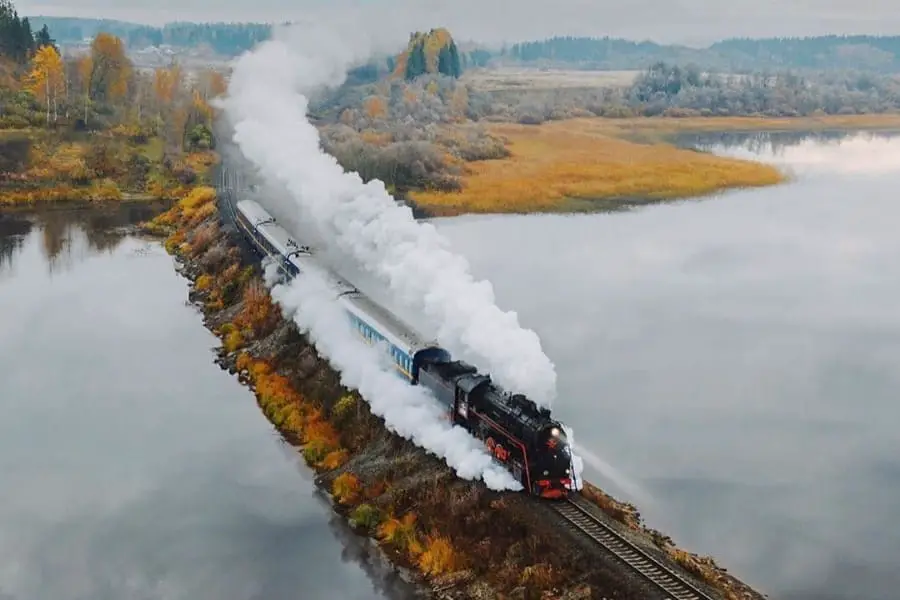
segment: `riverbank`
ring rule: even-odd
[[[787,177],[775,167],[757,162],[711,155],[677,147],[672,142],[678,134],[716,131],[855,130],[900,129],[900,115],[860,115],[793,118],[714,117],[704,118],[583,118],[548,122],[541,125],[493,124],[489,126],[490,133],[504,139],[511,154],[508,158],[465,163],[461,192],[416,191],[409,194],[410,201],[419,209],[433,216],[452,216],[467,213],[573,212],[614,209],[629,205],[705,196],[730,189],[778,185]]]
[[[166,153],[164,140],[137,128],[120,126],[104,132],[57,132],[35,129],[0,131],[0,207],[63,204],[154,201],[178,199],[188,193],[192,186],[205,182],[208,172],[218,159],[211,151]]]
[[[333,496],[336,510],[346,516],[359,533],[369,536],[411,578],[432,591],[434,598],[542,597],[589,598],[597,597],[641,598],[654,597],[633,574],[618,567],[595,548],[576,545],[553,513],[521,494],[500,494],[488,491],[482,484],[461,480],[443,463],[409,442],[390,433],[357,394],[340,386],[340,377],[302,336],[292,322],[284,319],[261,282],[259,269],[219,227],[212,189],[199,188],[146,228],[149,233],[168,234],[165,247],[176,256],[183,274],[192,281],[191,299],[202,309],[207,326],[223,340],[218,361],[254,389],[262,411],[287,440],[301,448],[306,462],[319,474],[318,481]],[[588,483],[584,495],[597,505],[597,515],[664,561],[685,567],[687,577],[695,576],[721,590],[726,598],[762,598],[714,566],[713,562],[677,549],[666,536],[645,528],[635,507],[617,501]]]

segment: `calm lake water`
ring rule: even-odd
[[[185,304],[188,289],[159,243],[116,233],[114,228],[152,216],[143,208],[127,208],[113,212],[52,212],[32,217],[0,215],[0,359],[4,368],[0,386],[0,594],[4,600],[129,600],[371,599],[407,597],[409,591],[371,564],[356,540],[314,491],[311,476],[295,451],[285,447],[258,409],[250,392],[212,362],[217,340],[204,328],[199,312]]]
[[[575,439],[589,459],[587,475],[621,498],[636,500],[650,526],[664,530],[689,549],[715,556],[726,568],[780,600],[879,600],[898,597],[900,545],[900,394],[900,136],[791,135],[699,137],[692,142],[720,153],[757,158],[784,166],[793,182],[775,188],[731,192],[708,200],[649,206],[624,213],[570,216],[476,217],[433,221],[470,260],[476,274],[492,281],[501,307],[516,309],[523,323],[537,330],[558,369],[560,395],[554,412],[575,427]]]

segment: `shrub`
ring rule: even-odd
[[[399,519],[393,515],[388,518],[378,527],[377,534],[381,540],[394,546],[414,556],[418,556],[422,552],[422,548],[416,536],[416,531],[415,527],[416,517],[415,513],[409,512]]]
[[[350,516],[350,524],[354,527],[362,527],[369,531],[376,529],[380,524],[383,518],[381,513],[377,508],[370,504],[365,503],[358,506],[353,510]]]
[[[90,197],[92,200],[101,201],[121,201],[123,197],[118,185],[112,180],[107,178],[93,184],[91,188]]]
[[[347,451],[342,449],[335,450],[328,453],[319,464],[323,469],[332,470],[340,467],[347,462],[349,457]]]
[[[207,274],[205,274],[198,277],[195,283],[195,286],[198,291],[203,291],[208,290],[211,286],[213,282],[213,277]],[[241,357],[247,356],[246,354],[242,354]]]
[[[267,290],[261,282],[255,281],[246,287],[243,297],[243,305],[242,309],[235,319],[235,324],[242,328],[249,328],[256,335],[260,335],[274,328],[278,320],[278,313]]]
[[[234,352],[242,346],[244,341],[240,331],[236,329],[227,334],[223,344],[225,351],[229,353]]]
[[[336,477],[332,485],[332,492],[336,499],[342,504],[352,504],[358,497],[362,490],[362,486],[358,478],[351,473],[344,473]]]
[[[351,412],[355,410],[357,406],[357,399],[351,394],[347,394],[342,397],[334,406],[332,410],[332,416],[338,423],[343,422]]]
[[[440,575],[458,570],[462,562],[461,556],[454,549],[449,539],[436,535],[426,536],[424,551],[419,558],[418,563],[423,572],[430,575]]]
[[[322,440],[314,440],[305,444],[303,451],[304,458],[308,464],[315,465],[321,463],[327,455],[329,451],[328,447]]]
[[[193,189],[184,197],[179,201],[178,205],[181,210],[184,217],[189,220],[193,217],[195,212],[202,206],[214,202],[216,198],[216,193],[214,188],[206,186],[200,186]]]

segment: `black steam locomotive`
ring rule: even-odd
[[[366,297],[354,286],[330,273],[337,292],[337,301],[348,315],[351,325],[368,344],[386,344],[396,370],[409,384],[427,387],[447,410],[447,419],[463,427],[484,443],[497,461],[510,471],[529,494],[550,499],[565,498],[573,487],[575,477],[571,449],[561,423],[553,419],[548,409],[540,408],[531,400],[520,394],[511,394],[494,385],[488,375],[479,374],[474,366],[452,359],[451,354],[433,341],[424,340],[392,314]],[[260,204],[250,200],[242,200],[236,204],[234,212],[237,228],[260,256],[273,258],[285,277],[292,278],[308,268],[323,272],[323,266],[315,262],[311,249],[295,241]]]

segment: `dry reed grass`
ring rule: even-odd
[[[881,129],[900,128],[900,115],[885,114],[791,118],[718,117],[710,118],[584,118],[550,122],[539,126],[496,124],[489,127],[490,133],[506,138],[512,157],[467,164],[461,192],[414,192],[409,195],[416,204],[434,214],[448,216],[466,213],[515,213],[568,211],[591,200],[651,200],[702,196],[732,188],[769,186],[784,182],[785,176],[773,166],[682,149],[665,142],[668,138],[680,132],[842,129]],[[624,138],[639,139],[648,143],[636,143]]]
[[[554,122],[539,126],[499,125],[492,127],[492,132],[507,139],[512,154],[510,158],[468,164],[462,192],[453,193],[417,192],[410,195],[418,205],[436,214],[561,211],[566,209],[571,200],[618,199],[657,199],[698,196],[729,188],[774,185],[785,178],[776,168],[758,163],[689,151],[666,144],[639,144],[605,134],[597,119]]]

